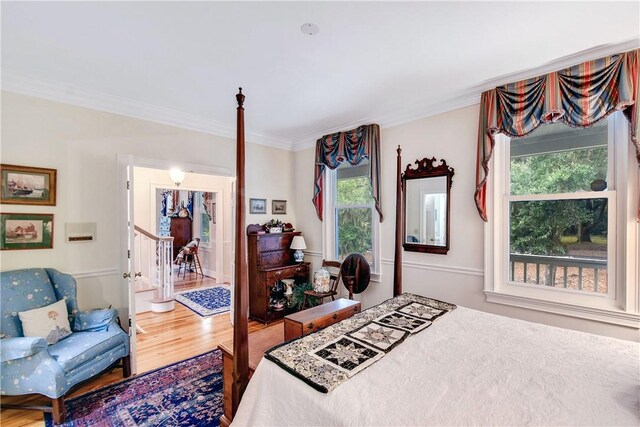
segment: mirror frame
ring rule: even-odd
[[[437,159],[434,157],[415,161],[415,169],[409,163],[405,170],[401,175],[402,195],[402,245],[405,251],[441,254],[446,255],[450,248],[450,205],[451,207],[450,195],[452,183],[452,178],[454,174],[454,169],[447,165],[446,161],[442,158],[440,165],[435,165]],[[406,242],[406,188],[407,180],[421,179],[426,178],[439,177],[445,175],[447,179],[446,186],[446,193],[447,197],[446,206],[446,245],[442,246],[413,243]]]

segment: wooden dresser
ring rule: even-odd
[[[177,255],[181,248],[189,243],[192,239],[192,220],[186,216],[185,218],[179,217],[171,217],[170,236],[174,237],[173,246],[173,260],[176,260]]]
[[[293,278],[298,283],[309,282],[310,263],[295,263],[293,256],[294,251],[290,249],[291,242],[294,236],[301,235],[301,232],[289,232],[260,234],[250,231],[256,227],[251,225],[248,228],[248,271],[250,318],[266,323],[283,317],[291,312],[286,309],[276,310],[271,304],[271,295],[272,289],[279,280]]]

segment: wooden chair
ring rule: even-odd
[[[302,309],[306,308],[307,301],[307,297],[314,297],[320,300],[321,305],[323,302],[324,298],[329,297],[334,301],[337,294],[337,289],[339,284],[341,280],[341,263],[337,261],[331,261],[323,260],[322,267],[328,267],[337,271],[332,271],[328,269],[330,274],[330,279],[331,287],[329,291],[325,292],[318,292],[311,290],[304,291],[304,297],[302,305]]]
[[[183,247],[183,257],[179,265],[178,270],[178,276],[182,267],[184,267],[183,278],[185,278],[186,274],[187,268],[196,272],[196,279],[197,277],[199,269],[201,277],[205,277],[204,276],[199,259],[198,254],[200,238],[195,238],[196,242],[196,245],[191,247],[187,246]]]

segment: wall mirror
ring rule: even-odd
[[[446,254],[450,246],[449,238],[450,234],[449,226],[450,222],[450,192],[454,171],[443,158],[437,166],[436,158],[416,160],[415,167],[408,165],[401,177],[403,200],[403,246],[406,251]]]

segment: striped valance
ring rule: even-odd
[[[353,166],[359,165],[365,161],[369,160],[369,178],[376,209],[380,216],[380,222],[383,218],[380,202],[380,173],[379,168],[380,162],[379,158],[380,148],[380,129],[378,124],[361,125],[353,130],[326,135],[316,141],[316,147],[314,189],[313,202],[319,219],[323,220],[323,198],[324,172],[325,168],[335,169],[342,163],[347,163]]]
[[[614,55],[588,62],[541,76],[497,87],[482,94],[480,107],[475,200],[478,211],[483,220],[487,222],[486,195],[486,180],[496,134],[501,133],[513,137],[521,137],[537,129],[540,125],[559,121],[573,127],[588,127],[605,118],[610,114],[618,110],[623,110],[630,123],[630,139],[635,145],[638,160],[640,161],[640,144],[638,140],[640,117],[640,110],[637,106],[639,95],[639,62],[640,49]]]

